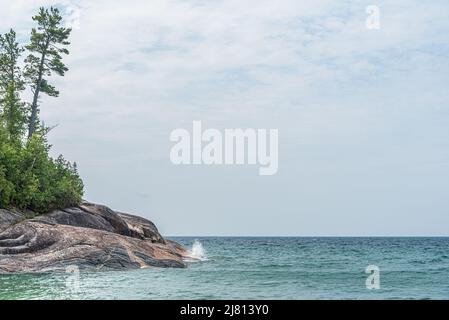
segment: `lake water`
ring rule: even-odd
[[[7,275],[0,276],[0,299],[449,299],[449,238],[322,238],[318,237],[276,238],[178,237],[173,239],[191,248],[196,238],[200,241],[193,248],[193,254],[204,257],[203,261],[190,263],[187,269],[149,269],[80,273],[78,279],[75,274]],[[370,264],[379,267],[379,289],[367,289],[366,280],[369,275],[365,271]]]

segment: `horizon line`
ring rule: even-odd
[[[206,238],[211,237],[234,238],[449,238],[449,235],[164,235],[163,238],[178,237],[183,237],[188,238],[201,237]]]

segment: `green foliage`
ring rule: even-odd
[[[26,104],[21,101],[18,93],[16,87],[16,83],[10,82],[6,88],[3,98],[2,103],[3,107],[0,113],[0,117],[3,123],[6,128],[10,141],[16,143],[20,143],[21,139],[26,130],[25,126],[26,126],[28,118]]]
[[[70,52],[64,47],[70,44],[67,40],[71,32],[70,28],[60,27],[62,19],[58,9],[53,7],[49,9],[40,8],[39,14],[32,18],[38,23],[38,27],[32,29],[30,43],[26,48],[30,53],[25,61],[27,64],[25,70],[25,76],[30,82],[35,91],[38,85],[39,75],[50,75],[54,72],[62,77],[68,69],[63,63],[61,54],[67,54]],[[44,86],[50,86],[47,82]],[[45,94],[50,92],[42,91]]]
[[[45,132],[35,133],[31,139],[21,145],[9,140],[7,131],[4,126],[0,126],[0,208],[10,208],[29,209],[39,213],[47,212],[55,209],[73,206],[81,203],[83,192],[83,184],[77,172],[76,164],[72,164],[60,156],[56,159],[52,159],[49,155],[50,147],[45,137]]]
[[[33,18],[38,24],[38,28],[32,30],[31,44],[25,47],[32,53],[27,57],[24,73],[20,68],[18,62],[23,50],[16,41],[16,34],[12,29],[6,35],[0,35],[0,208],[10,208],[27,209],[40,213],[76,205],[81,202],[83,193],[83,184],[78,174],[76,164],[72,164],[60,156],[54,160],[49,154],[51,148],[46,138],[49,129],[37,125],[37,99],[31,104],[27,104],[22,101],[20,95],[25,88],[24,77],[28,80],[35,97],[39,96],[40,91],[52,96],[58,96],[57,90],[42,77],[50,75],[52,71],[62,76],[67,69],[62,63],[60,53],[68,54],[66,48],[58,49],[57,44],[68,45],[67,39],[71,29],[60,28],[61,18],[57,10],[52,8],[49,10],[41,8],[38,16]],[[33,134],[25,138],[26,130],[33,123]],[[38,66],[37,61],[43,62]],[[40,57],[33,55],[37,53]]]
[[[15,31],[11,29],[9,32],[4,35],[0,35],[0,94],[4,93],[6,88],[8,87],[10,83],[14,83],[16,89],[20,91],[24,89],[24,83],[22,75],[21,70],[18,65],[18,61],[20,57],[24,50],[22,47],[20,47],[16,40],[16,35]]]
[[[9,134],[9,138],[14,141],[19,141],[24,131],[24,125],[27,120],[26,109],[25,104],[20,101],[19,93],[24,89],[24,83],[22,75],[22,71],[18,65],[19,59],[24,49],[20,47],[16,40],[16,33],[12,29],[4,35],[0,35],[0,97],[3,108],[0,117],[6,127]]]

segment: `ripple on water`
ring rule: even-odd
[[[449,299],[449,270],[446,249],[449,245],[449,238],[422,238],[418,239],[411,238],[199,238],[196,245],[195,238],[175,238],[191,250],[192,254],[206,259],[189,262],[187,269],[159,269],[153,268],[123,271],[97,272],[81,272],[78,288],[67,286],[67,274],[12,275],[0,275],[0,299],[227,299],[369,299]],[[366,276],[365,269],[368,264],[380,265],[381,273],[381,290],[366,290],[365,285]]]

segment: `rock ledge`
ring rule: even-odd
[[[167,240],[162,237],[153,223],[141,217],[113,211],[107,207],[87,202],[83,202],[80,206],[61,210],[57,210],[50,213],[33,217],[33,213],[27,212],[16,212],[0,209],[0,273],[27,273],[55,271],[59,270],[64,271],[68,265],[76,265],[81,269],[104,270],[113,270],[131,268],[160,267],[174,267],[181,268],[186,266],[183,259],[188,255],[187,251],[180,245],[173,241]]]

